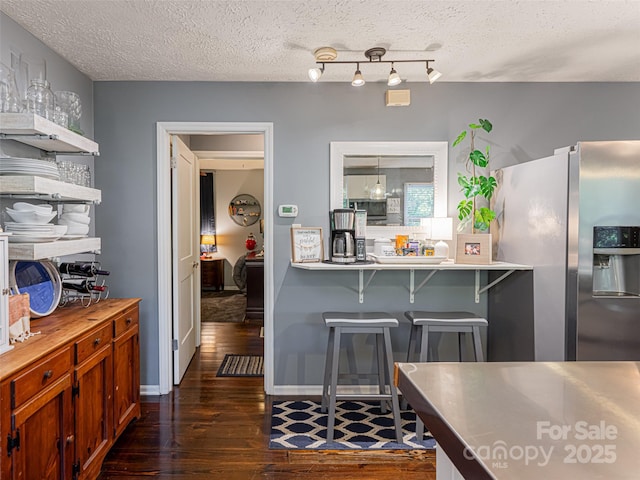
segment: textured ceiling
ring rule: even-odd
[[[373,46],[383,46],[389,50],[384,60],[407,58],[434,59],[432,66],[443,73],[442,81],[640,81],[640,0],[590,1],[577,0],[565,1],[529,0],[475,1],[271,0],[0,0],[0,9],[10,17],[94,80],[308,81],[307,70],[314,65],[313,50],[322,46],[332,46],[339,51],[338,60],[366,60],[362,52]],[[344,81],[352,78],[354,67],[346,65],[329,65],[321,81]],[[395,64],[401,77],[410,81],[425,81],[424,65]],[[380,81],[388,75],[388,65],[362,65],[361,69],[367,81]]]

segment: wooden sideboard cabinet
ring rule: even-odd
[[[139,384],[138,299],[108,299],[87,308],[78,305],[58,309],[51,315],[31,322],[31,331],[40,333],[0,356],[0,435],[3,453],[0,459],[0,476],[4,479],[95,479],[99,475],[102,463],[108,451],[129,422],[140,415]]]

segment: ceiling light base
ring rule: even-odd
[[[380,61],[385,54],[386,53],[386,49],[382,47],[374,47],[365,51],[365,55],[369,60],[370,61],[377,60],[375,61]]]
[[[316,62],[323,62],[334,61],[337,57],[337,52],[334,48],[330,47],[322,47],[314,50],[314,55]]]
[[[385,102],[386,106],[410,106],[410,90],[406,89],[404,90],[387,90],[385,96]]]

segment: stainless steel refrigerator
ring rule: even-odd
[[[534,265],[530,288],[514,288],[503,295],[494,295],[489,301],[490,318],[497,318],[504,336],[512,334],[514,344],[522,343],[524,352],[530,345],[532,358],[513,358],[543,361],[574,360],[640,360],[640,156],[640,141],[600,141],[596,142],[579,142],[576,146],[558,150],[552,156],[496,170],[499,186],[492,201],[497,215],[497,228],[492,227],[496,260]]]

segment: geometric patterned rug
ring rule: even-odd
[[[306,401],[278,401],[273,403],[271,431],[269,449],[276,449],[341,450],[360,449],[435,449],[435,441],[427,431],[423,440],[416,442],[415,431],[415,414],[413,410],[401,410],[401,421],[403,433],[403,443],[396,443],[393,419],[389,407],[386,414],[381,413],[380,402],[344,401],[337,402],[334,436],[334,442],[326,443],[326,429],[328,414],[321,412],[320,402]]]

